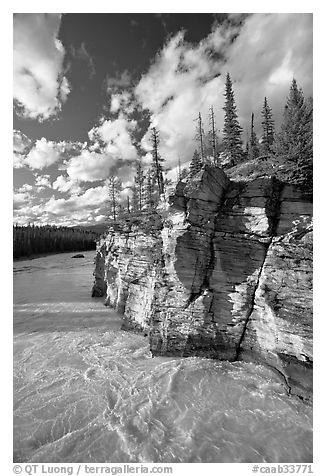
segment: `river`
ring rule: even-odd
[[[73,253],[58,254],[14,263],[14,462],[84,463],[149,462],[294,462],[312,462],[312,408],[294,397],[288,397],[282,385],[268,369],[255,364],[222,362],[198,358],[151,358],[147,338],[120,330],[121,321],[116,312],[104,306],[101,298],[91,298],[94,251],[84,252],[85,259],[72,259]]]

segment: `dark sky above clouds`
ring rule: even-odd
[[[223,129],[224,75],[229,71],[233,80],[239,119],[245,131],[248,126],[251,112],[255,112],[257,133],[260,132],[260,112],[264,97],[268,97],[278,127],[291,80],[295,77],[306,96],[312,95],[312,14],[203,14],[15,14],[14,22],[14,221],[22,223],[86,224],[103,220],[106,212],[107,178],[116,172],[123,181],[126,194],[133,178],[135,161],[141,159],[145,168],[150,163],[149,126],[157,125],[161,138],[161,151],[173,178],[179,157],[184,164],[190,160],[194,149],[195,118],[200,110],[208,130],[208,108],[214,105],[218,129]]]

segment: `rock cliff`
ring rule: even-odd
[[[106,304],[121,311],[124,328],[140,330],[149,336],[150,347],[153,355],[201,356],[218,359],[235,360],[239,359],[256,360],[272,367],[281,375],[290,393],[309,399],[312,386],[312,204],[297,189],[271,178],[261,178],[248,182],[231,182],[219,168],[206,165],[191,181],[179,183],[173,194],[162,199],[155,213],[144,215],[144,219],[138,223],[126,223],[111,229],[98,243],[93,296],[106,295]]]

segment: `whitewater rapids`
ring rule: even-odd
[[[85,259],[71,259],[72,252],[14,263],[14,462],[74,463],[175,462],[281,462],[306,463],[312,461],[312,408],[299,400],[288,396],[282,384],[270,370],[256,364],[219,362],[200,358],[151,358],[147,338],[120,330],[121,320],[118,314],[103,305],[103,300],[91,298],[94,251],[84,253]]]

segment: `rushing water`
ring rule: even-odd
[[[72,253],[67,253],[14,263],[14,462],[292,462],[312,462],[312,412],[310,407],[298,400],[287,396],[282,385],[268,369],[254,364],[220,362],[197,358],[151,358],[146,337],[120,331],[120,318],[115,312],[105,307],[102,300],[90,298],[94,252],[85,252],[85,259],[71,259]]]

